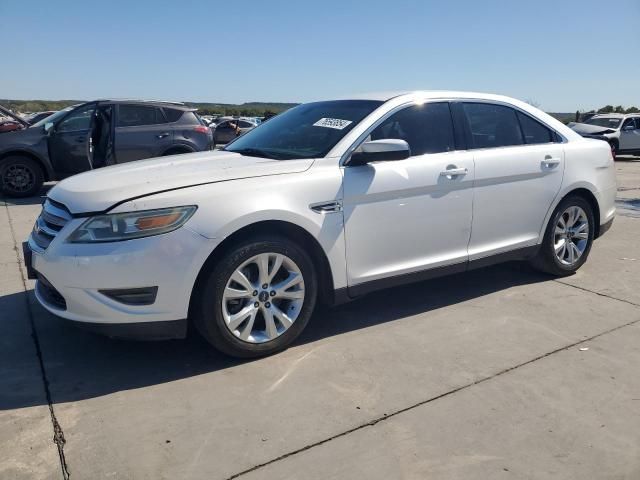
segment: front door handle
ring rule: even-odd
[[[451,179],[454,177],[466,175],[468,173],[468,169],[466,168],[458,168],[454,166],[454,168],[448,168],[445,170],[440,172],[440,176],[447,177],[445,178]]]
[[[557,157],[551,157],[548,154],[542,162],[542,166],[545,168],[549,168],[549,169],[557,166],[561,163],[561,159]]]
[[[167,137],[170,135],[168,132],[164,132],[162,133],[157,135],[157,138],[160,139]]]

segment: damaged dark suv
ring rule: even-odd
[[[91,169],[148,158],[209,150],[213,145],[212,132],[202,121],[192,108],[179,103],[152,101],[112,100],[98,100],[62,110],[32,125],[24,124],[24,128],[0,134],[0,185],[2,193],[16,197],[37,195],[44,181],[57,180]],[[15,115],[16,121],[24,121]]]

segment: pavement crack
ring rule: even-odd
[[[381,416],[359,425],[355,427],[289,452],[275,458],[234,474],[225,480],[233,480],[260,469],[319,446],[390,419],[396,416],[423,406],[465,390],[472,387],[486,382],[563,351],[565,351],[598,338],[636,324],[640,324],[640,318],[601,332],[590,337],[582,339],[537,356],[526,361],[507,368],[488,376],[479,379],[443,393],[403,408]],[[615,300],[619,300],[633,305],[640,306],[626,301],[610,297]],[[603,296],[607,295],[599,294]]]
[[[63,430],[58,421],[54,409],[48,380],[46,372],[40,343],[37,330],[35,324],[34,315],[29,301],[27,283],[22,266],[23,262],[19,252],[18,244],[13,224],[7,203],[3,201],[3,205],[6,209],[8,221],[13,243],[13,247],[16,255],[22,286],[25,293],[25,302],[31,327],[31,336],[35,347],[48,406],[53,429],[53,441],[57,448],[63,480],[69,480],[70,474],[64,451],[64,446],[66,442]]]
[[[628,300],[619,298],[606,294],[575,285],[568,283],[555,279],[554,282],[570,287],[586,292],[594,294],[603,297],[613,300],[625,303],[636,307],[640,307],[640,304],[638,304]]]

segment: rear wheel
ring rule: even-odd
[[[594,216],[591,205],[583,198],[579,196],[571,196],[564,199],[555,210],[547,227],[543,242],[537,255],[532,261],[532,265],[538,269],[554,275],[563,276],[569,275],[575,272],[585,263],[592,245],[594,234]]]
[[[22,156],[10,156],[0,162],[0,190],[6,195],[13,197],[27,197],[36,195],[40,192],[44,179],[44,174],[42,168],[37,162],[30,158]]]
[[[217,349],[232,356],[248,358],[272,354],[285,348],[294,341],[306,326],[314,309],[318,290],[315,268],[307,254],[294,243],[285,238],[272,237],[268,239],[257,239],[244,242],[228,253],[206,273],[197,301],[194,322],[201,334]]]

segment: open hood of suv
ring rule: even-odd
[[[1,105],[0,106],[0,116],[3,116],[8,117],[14,120],[26,128],[30,126],[30,124],[24,120],[24,119],[17,115],[12,112]]]
[[[163,191],[184,188],[197,185],[246,178],[303,172],[312,165],[314,159],[288,160],[283,161],[256,157],[245,156],[235,153],[219,151],[178,155],[138,161],[99,169],[73,176],[59,183],[48,194],[49,198],[66,206],[72,214],[79,214],[106,211],[117,203]]]
[[[613,133],[616,131],[612,129],[607,127],[582,123],[577,123],[573,122],[568,124],[569,127],[576,132],[582,135],[597,135]]]

